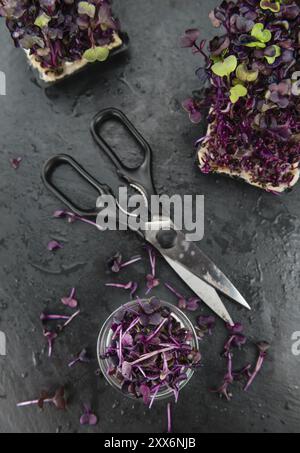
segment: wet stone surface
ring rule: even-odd
[[[159,190],[168,194],[205,194],[205,237],[200,246],[234,281],[253,308],[251,313],[239,309],[230,302],[226,302],[235,319],[244,323],[247,334],[252,341],[265,340],[272,344],[270,356],[262,373],[249,393],[244,393],[237,383],[233,389],[234,397],[231,404],[219,399],[208,390],[220,384],[226,364],[220,354],[227,333],[219,321],[214,336],[202,342],[203,366],[184,390],[174,413],[175,432],[298,432],[300,420],[300,358],[292,355],[292,333],[300,330],[299,299],[300,252],[299,187],[279,198],[224,177],[201,175],[194,164],[193,141],[203,133],[204,126],[192,126],[180,104],[199,85],[193,71],[201,64],[190,52],[179,49],[178,38],[187,27],[200,26],[204,36],[212,37],[214,31],[206,18],[216,1],[176,0],[138,0],[115,1],[115,9],[131,39],[130,54],[95,69],[91,69],[61,85],[43,90],[36,83],[21,51],[15,50],[2,20],[0,26],[0,70],[6,73],[8,95],[0,97],[1,150],[0,183],[0,328],[7,336],[7,357],[0,357],[0,432],[56,432],[95,431],[111,433],[126,432],[162,432],[166,430],[165,402],[158,402],[150,412],[139,402],[133,403],[108,386],[97,374],[95,347],[100,327],[109,314],[128,298],[127,293],[104,287],[105,282],[118,279],[122,281],[137,280],[141,282],[140,295],[144,293],[144,274],[150,270],[144,251],[143,262],[124,270],[120,277],[111,276],[104,262],[118,249],[127,257],[141,253],[142,243],[134,234],[117,232],[100,233],[87,225],[51,219],[53,211],[62,207],[43,187],[40,177],[41,168],[45,160],[59,152],[69,153],[81,162],[100,180],[113,185],[117,183],[109,162],[101,156],[90,135],[89,122],[98,109],[114,106],[124,111],[150,143],[154,151],[154,177]],[[49,361],[39,319],[42,310],[66,312],[59,301],[74,285],[78,289],[77,295],[82,313],[56,342],[53,357]],[[16,402],[37,397],[41,389],[54,389],[59,384],[66,384],[70,398],[70,405],[67,413],[58,413],[48,406],[42,414],[36,407],[17,409]],[[90,403],[100,419],[96,428],[80,428],[79,420],[84,402]],[[170,282],[184,293],[188,291],[166,264],[159,260],[160,280]],[[90,349],[94,361],[70,369],[66,365],[83,346]],[[251,347],[235,355],[236,367],[255,358],[255,349]],[[64,248],[52,254],[47,251],[47,243],[53,239],[63,242]],[[11,169],[10,158],[24,157],[18,170]],[[155,294],[175,301],[163,288],[158,287]],[[70,173],[65,175],[71,193],[76,190]],[[126,153],[131,161],[137,159],[132,149],[126,145]],[[125,148],[123,138],[115,134],[115,145]],[[79,192],[80,200],[87,200],[88,192],[85,186]],[[201,306],[200,313],[209,314],[209,310]]]

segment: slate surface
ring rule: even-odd
[[[102,323],[113,309],[127,300],[127,294],[104,288],[104,283],[114,278],[106,271],[105,260],[119,248],[127,257],[140,252],[143,244],[132,234],[107,232],[103,235],[83,224],[70,224],[51,219],[52,211],[61,206],[43,187],[40,178],[41,166],[46,159],[57,152],[67,152],[76,157],[98,178],[111,183],[111,164],[101,157],[90,136],[88,125],[91,118],[101,108],[113,106],[123,109],[152,145],[155,155],[155,180],[160,191],[169,194],[205,194],[206,234],[201,246],[237,284],[253,308],[252,314],[239,310],[228,301],[228,306],[235,319],[242,321],[251,340],[266,340],[272,343],[270,357],[262,373],[249,393],[243,393],[238,383],[233,389],[234,397],[231,403],[220,400],[208,390],[221,382],[226,364],[220,354],[227,333],[220,321],[214,336],[202,342],[203,366],[182,394],[174,415],[175,432],[298,432],[300,419],[299,360],[291,351],[293,332],[300,330],[299,307],[299,188],[279,198],[223,177],[201,175],[194,164],[193,140],[202,134],[201,128],[191,125],[180,104],[199,85],[193,71],[201,64],[196,57],[178,47],[178,38],[187,27],[200,26],[204,36],[210,37],[214,32],[206,17],[217,1],[177,0],[118,0],[114,7],[131,39],[130,55],[96,70],[92,70],[59,87],[44,91],[35,84],[22,52],[14,49],[2,20],[0,27],[0,69],[7,75],[7,95],[0,97],[1,150],[0,207],[0,329],[7,335],[7,357],[0,357],[0,432],[71,432],[84,431],[113,433],[164,432],[166,428],[165,402],[159,402],[150,413],[141,404],[122,397],[96,376],[95,343]],[[39,320],[41,310],[61,311],[60,299],[73,286],[77,286],[82,314],[57,342],[53,358],[48,360]],[[70,405],[66,415],[48,408],[41,414],[36,408],[16,409],[16,402],[37,396],[41,388],[52,388],[61,383],[67,384],[70,394]],[[92,429],[79,428],[82,402],[90,402],[100,419],[98,426]],[[89,347],[94,357],[93,363],[68,370],[67,361],[83,346]],[[148,266],[145,256],[144,262],[119,277],[125,281],[136,277],[141,283]],[[182,291],[188,291],[167,266],[159,262],[161,279],[171,281]],[[255,348],[250,343],[246,350],[235,355],[236,366],[255,359]],[[52,237],[65,243],[64,249],[54,254],[47,253],[46,246]],[[24,159],[18,171],[11,169],[8,159],[21,155]],[[174,301],[161,287],[156,293]],[[66,175],[68,183],[71,189],[71,175]],[[116,136],[120,146],[124,142]]]

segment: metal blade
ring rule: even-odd
[[[164,257],[169,264],[174,270],[193,291],[208,307],[222,319],[227,323],[228,323],[233,327],[234,323],[226,308],[214,288],[203,281],[196,276],[182,265],[163,254]]]
[[[144,234],[147,241],[149,242],[163,254],[165,258],[168,257],[182,265],[198,277],[206,282],[222,293],[249,310],[252,309],[237,289],[220,269],[192,242],[186,241],[185,236],[181,231],[176,231],[177,235],[176,241],[173,247],[168,249],[163,249],[158,242],[156,236],[158,229],[154,230],[158,220],[154,220],[148,224],[152,226],[152,231],[145,231]],[[164,222],[165,226],[169,223],[172,226],[172,222],[166,218]]]

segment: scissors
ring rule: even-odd
[[[142,230],[135,231],[156,249],[173,269],[201,300],[216,314],[228,324],[235,325],[232,319],[217,291],[218,291],[242,306],[250,310],[252,309],[237,289],[219,268],[192,242],[187,241],[183,232],[176,229],[171,219],[161,214],[152,215],[150,211],[149,215],[150,219]],[[152,150],[147,142],[128,119],[122,111],[115,109],[106,109],[99,112],[94,118],[91,124],[91,132],[94,139],[100,148],[109,158],[115,166],[118,176],[130,186],[142,194],[146,204],[150,206],[151,197],[157,194],[152,177]],[[70,156],[63,154],[59,154],[47,161],[43,168],[42,179],[47,188],[61,201],[76,214],[89,219],[97,216],[100,210],[90,209],[84,209],[76,204],[53,184],[52,178],[54,171],[62,165],[68,165],[98,192],[100,196],[114,193],[108,185],[100,183],[92,176],[76,161]],[[101,135],[102,126],[109,121],[116,121],[123,125],[135,140],[143,152],[143,161],[139,166],[131,168],[124,164],[117,154]],[[116,201],[118,208],[122,210],[117,200]],[[125,212],[128,216],[132,214]]]

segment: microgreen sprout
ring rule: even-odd
[[[211,390],[212,393],[217,393],[221,396],[220,397],[224,396],[228,401],[230,401],[232,397],[232,395],[229,390],[229,386],[234,382],[234,378],[232,372],[232,354],[233,353],[229,352],[226,357],[227,359],[227,372],[225,375],[223,383],[219,388],[215,390]]]
[[[261,369],[263,365],[270,347],[270,344],[266,342],[261,342],[257,344],[257,347],[259,351],[259,356],[253,372],[249,378],[249,379],[244,389],[246,391],[248,391]]]
[[[122,269],[141,260],[141,256],[137,256],[133,257],[127,261],[124,261],[120,252],[117,252],[115,255],[108,260],[108,266],[111,271],[115,273],[119,273]]]
[[[242,324],[238,323],[232,326],[227,325],[227,328],[230,333],[230,337],[226,342],[224,346],[224,352],[223,354],[227,361],[227,370],[222,385],[215,390],[210,390],[214,393],[218,393],[221,397],[224,396],[228,401],[233,397],[229,389],[234,382],[242,380],[246,378],[247,382],[244,388],[244,391],[248,391],[253,382],[261,370],[270,346],[267,342],[261,342],[256,345],[259,351],[259,356],[253,372],[251,370],[252,368],[251,364],[248,364],[238,371],[233,371],[233,348],[240,348],[246,344],[247,339],[243,334],[243,328]]]
[[[127,290],[129,290],[131,298],[134,296],[138,288],[138,284],[135,282],[131,281],[125,284],[119,283],[106,283],[105,286],[110,287],[122,289]]]
[[[186,298],[181,294],[173,287],[169,284],[165,282],[165,287],[175,295],[178,299],[178,307],[183,310],[193,311],[191,312],[197,311],[199,307],[200,299],[194,297]]]
[[[46,339],[48,344],[48,357],[51,357],[53,352],[53,346],[55,341],[63,330],[80,314],[80,310],[77,310],[74,314],[70,316],[58,315],[48,314],[42,313],[40,316],[43,326],[43,335]],[[57,324],[55,330],[49,330],[46,325],[50,321],[65,321],[61,324]]]
[[[86,349],[85,348],[79,352],[76,356],[68,365],[69,368],[71,368],[75,366],[76,364],[81,363],[88,363],[90,362],[90,358]]]
[[[75,221],[79,221],[95,227],[98,229],[100,229],[96,222],[92,221],[81,216],[75,214],[69,211],[63,210],[56,210],[53,215],[54,218],[65,218],[70,223],[74,223]]]
[[[61,300],[62,304],[71,308],[75,308],[78,306],[78,302],[76,298],[75,299],[76,290],[77,289],[73,288],[72,289],[69,296],[67,297],[63,297]]]
[[[48,345],[48,357],[50,358],[52,355],[54,342],[57,338],[58,337],[58,333],[53,331],[50,331],[46,329],[44,329],[43,332],[44,337],[47,339]]]
[[[64,387],[59,387],[56,391],[53,396],[51,396],[46,392],[43,391],[38,399],[18,403],[16,407],[25,407],[29,406],[36,405],[40,408],[43,409],[44,405],[47,404],[51,404],[55,406],[58,410],[65,410],[66,408],[67,403],[65,397],[65,391]]]
[[[146,275],[147,287],[146,295],[148,295],[152,290],[160,285],[160,282],[156,276],[156,253],[152,246],[147,246],[147,251],[148,251],[151,269],[151,274]]]

